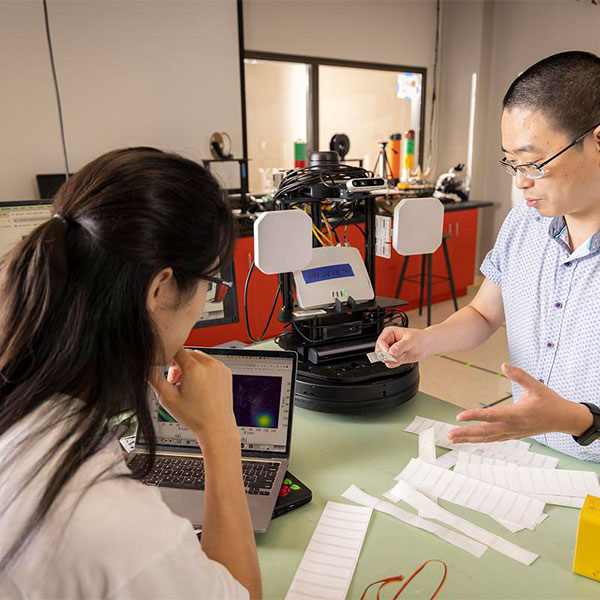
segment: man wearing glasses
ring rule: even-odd
[[[511,366],[505,363],[501,369],[512,382],[515,404],[461,412],[457,421],[482,421],[450,432],[450,442],[487,442],[534,436],[539,442],[581,459],[600,462],[600,388],[600,58],[590,53],[574,51],[557,54],[534,64],[513,82],[503,100],[501,164],[523,191],[525,202],[514,207],[506,218],[494,246],[480,268],[486,278],[472,302],[440,324],[421,330],[388,327],[382,332],[376,348],[388,351],[399,360],[389,368],[434,354],[466,350],[480,345],[506,321]]]

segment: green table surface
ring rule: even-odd
[[[372,495],[379,496],[395,484],[393,479],[418,452],[417,436],[403,431],[416,415],[453,423],[460,409],[420,392],[415,398],[401,406],[385,412],[362,415],[325,414],[294,408],[290,471],[313,490],[313,499],[311,503],[273,520],[267,532],[256,535],[265,599],[283,599],[327,501],[347,502],[339,495],[352,483]],[[438,599],[501,599],[600,598],[600,583],[571,573],[579,510],[547,504],[548,519],[532,531],[527,530],[513,534],[485,515],[442,501],[441,505],[459,515],[540,555],[533,565],[527,567],[489,548],[480,560],[429,533],[403,523],[385,514],[374,511],[347,598],[358,599],[367,584],[381,578],[401,574],[408,576],[427,559],[438,558],[446,562],[449,570],[446,584]],[[439,580],[441,568],[431,564],[403,593],[401,598],[429,598]],[[532,451],[560,457],[559,468],[592,470],[600,473],[600,465],[580,462],[533,442]],[[394,595],[386,590],[382,598],[390,598]],[[400,502],[402,508],[414,512],[412,508]],[[438,448],[438,456],[445,451]]]

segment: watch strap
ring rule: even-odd
[[[578,436],[573,436],[573,439],[580,445],[585,446],[589,445],[597,439],[600,438],[600,407],[590,403],[582,402],[581,404],[586,406],[592,414],[593,418],[592,426]]]

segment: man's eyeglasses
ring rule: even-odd
[[[501,165],[505,168],[506,172],[514,177],[518,172],[528,179],[539,179],[545,175],[544,167],[556,158],[580,142],[595,129],[600,125],[599,122],[574,140],[567,146],[548,159],[538,164],[533,162],[520,164],[515,166],[512,165],[504,158],[499,161]]]
[[[219,303],[223,302],[228,293],[233,288],[233,282],[224,280],[220,278],[212,276],[204,276],[201,278],[209,282],[207,293],[207,302],[214,303]]]

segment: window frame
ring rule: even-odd
[[[374,70],[419,73],[422,77],[422,85],[420,115],[419,160],[423,165],[424,155],[425,123],[427,88],[427,68],[395,64],[354,61],[278,53],[244,50],[242,62],[247,59],[270,61],[299,63],[307,65],[309,77],[307,113],[307,151],[319,150],[319,66],[327,66],[344,67]],[[243,137],[247,140],[247,121],[243,118]],[[244,85],[243,94],[244,106],[247,102],[246,90]]]

